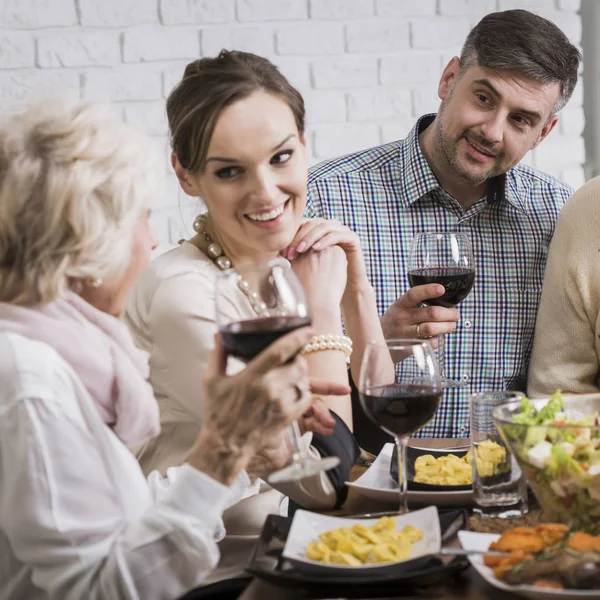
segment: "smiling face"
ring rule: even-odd
[[[307,173],[304,138],[299,132],[292,111],[286,102],[277,96],[261,91],[257,91],[225,108],[217,120],[208,150],[205,166],[200,173],[192,175],[175,166],[185,193],[201,197],[207,206],[215,234],[234,263],[263,260],[271,257],[291,242],[301,222],[306,200]]]
[[[528,151],[536,147],[552,130],[559,118],[551,113],[560,92],[559,83],[542,83],[515,72],[486,69],[475,63],[460,74],[459,58],[453,58],[442,74],[438,90],[442,102],[435,123],[435,136],[437,169],[449,171],[467,183],[474,185],[482,184],[490,178],[506,172],[521,160]]]

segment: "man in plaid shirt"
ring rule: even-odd
[[[446,370],[448,378],[461,380],[466,386],[447,390],[435,418],[416,435],[427,437],[460,437],[469,435],[468,393],[486,389],[525,389],[533,332],[548,248],[559,211],[573,190],[546,174],[518,163],[530,149],[537,147],[556,125],[559,110],[567,103],[575,87],[581,54],[552,22],[524,10],[513,10],[486,15],[468,36],[459,58],[455,56],[444,69],[437,89],[441,102],[437,115],[421,116],[406,139],[320,163],[309,174],[307,216],[337,219],[355,231],[361,239],[370,279],[377,295],[382,324],[386,338],[429,338],[436,347],[436,336],[446,332]],[[423,307],[423,300],[443,295],[444,287],[436,284],[408,288],[407,263],[411,241],[417,232],[456,231],[469,235],[475,257],[476,277],[472,292],[457,308]],[[355,429],[359,443],[376,452],[382,437],[375,444],[369,438],[374,434],[357,402],[353,402]]]

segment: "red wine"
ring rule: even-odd
[[[407,435],[415,432],[426,424],[434,415],[440,402],[442,389],[431,386],[412,384],[389,384],[368,388],[366,392],[360,394],[361,403],[367,416],[385,431],[391,435]]]
[[[443,285],[445,289],[445,293],[441,297],[428,299],[423,302],[429,305],[434,305],[446,307],[453,307],[462,301],[470,292],[473,286],[475,278],[475,270],[471,269],[449,267],[451,268],[426,268],[416,269],[408,272],[408,279],[411,287],[427,284],[436,283]]]
[[[274,316],[263,318],[234,322],[219,330],[225,347],[229,353],[245,361],[249,361],[280,337],[298,328],[311,325],[311,321],[309,317],[287,316]]]

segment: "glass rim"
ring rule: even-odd
[[[367,343],[367,347],[378,348],[395,349],[419,346],[432,348],[431,344],[428,339],[408,338],[392,338],[384,340],[384,343],[372,341]]]
[[[506,408],[510,405],[514,405],[514,409],[520,407],[520,400],[513,400],[494,407],[492,411],[492,418],[502,424],[517,427],[521,429],[538,428],[553,429],[565,431],[572,429],[583,429],[598,430],[600,429],[600,425],[591,424],[589,425],[583,425],[569,424],[563,425],[547,424],[549,425],[519,423],[514,421],[512,418],[512,413],[509,418],[504,418],[499,415],[500,408]]]
[[[419,232],[415,234],[414,238],[420,237],[440,235],[447,236],[453,235],[458,237],[462,237],[469,240],[467,233],[460,231],[452,232],[454,231],[427,231],[425,232]]]
[[[512,399],[504,401],[507,403],[520,401],[525,396],[524,392],[507,390],[481,390],[483,391],[473,392],[469,394],[470,401],[477,400],[492,402],[497,401],[499,398],[491,398],[493,397],[486,398],[486,396],[496,396],[500,397],[502,396],[511,398]]]

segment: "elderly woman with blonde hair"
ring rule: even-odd
[[[311,396],[306,387],[306,363],[296,354],[313,333],[305,328],[280,339],[234,377],[225,376],[226,357],[219,343],[205,374],[205,419],[184,465],[169,470],[165,477],[152,472],[147,480],[129,449],[159,433],[159,412],[149,383],[147,356],[136,347],[120,319],[126,295],[148,262],[156,240],[148,222],[149,206],[160,185],[156,175],[162,171],[148,141],[98,105],[64,102],[37,104],[3,122],[0,131],[0,593],[1,599],[174,598],[201,582],[219,561],[217,542],[223,535],[222,512],[244,495],[250,483],[244,469],[292,420],[310,412]],[[313,389],[321,393],[347,393],[347,387],[313,383]]]

